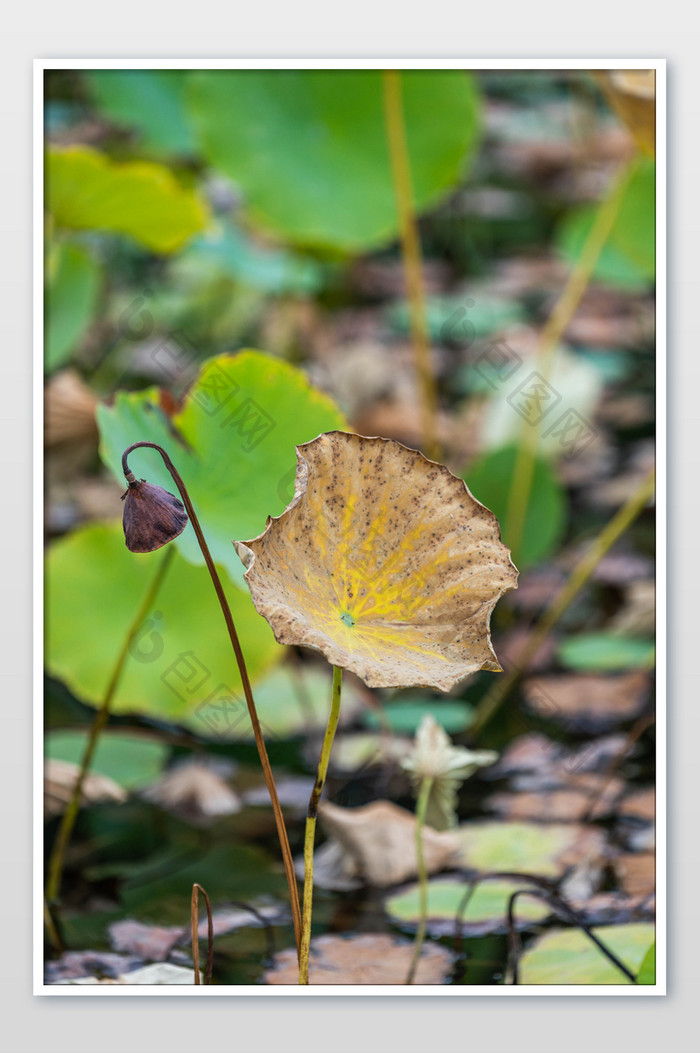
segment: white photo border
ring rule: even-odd
[[[33,661],[33,994],[55,996],[129,996],[226,997],[255,996],[314,998],[326,996],[540,997],[559,996],[666,996],[667,971],[667,763],[667,333],[666,214],[667,208],[666,59],[532,59],[397,58],[309,59],[287,57],[225,60],[204,58],[34,59],[33,132],[33,497]],[[228,986],[92,986],[48,985],[44,983],[43,796],[44,543],[43,528],[44,482],[43,296],[44,284],[44,74],[52,70],[133,69],[382,69],[386,68],[412,69],[517,70],[561,70],[654,69],[656,74],[656,657],[656,983],[652,985],[526,985],[412,986],[348,985],[310,987],[250,985]]]

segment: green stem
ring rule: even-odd
[[[331,709],[319,759],[316,779],[309,803],[305,830],[304,853],[304,883],[302,917],[302,927],[299,966],[299,985],[309,985],[309,963],[311,928],[313,888],[313,855],[318,808],[326,779],[332,747],[339,719],[342,681],[342,668],[334,666]]]
[[[428,802],[434,779],[432,776],[422,778],[416,809],[415,841],[418,870],[419,894],[419,923],[416,934],[412,958],[406,980],[407,985],[413,984],[414,979],[426,933],[428,910],[428,874],[425,860],[423,840],[423,833]]]
[[[82,758],[79,773],[68,805],[62,817],[49,861],[46,891],[46,899],[49,906],[55,904],[59,895],[65,854],[79,810],[82,791],[85,779],[89,771],[100,735],[109,717],[111,705],[119,685],[133,641],[152,607],[171,561],[174,549],[167,549],[143,600],[136,613],[121,647],[108,685],[100,707],[92,725]]]
[[[555,624],[589,579],[602,559],[643,510],[655,492],[655,472],[653,468],[642,483],[593,542],[585,554],[575,566],[570,575],[535,626],[523,650],[518,657],[518,665],[497,680],[493,687],[479,703],[475,720],[470,729],[470,737],[475,738],[493,717],[519,679],[527,670],[531,661]]]
[[[426,454],[435,461],[441,459],[437,435],[437,394],[431,363],[420,237],[415,212],[411,174],[402,97],[401,73],[397,70],[383,70],[384,105],[387,136],[399,224],[411,329],[421,403],[423,441]]]
[[[547,383],[551,375],[556,350],[582,299],[612,229],[637,161],[636,157],[622,168],[599,207],[593,224],[564,289],[541,334],[538,348],[533,365],[540,377]],[[539,414],[536,421],[523,420],[510,490],[504,533],[517,565],[532,486],[541,427]]]

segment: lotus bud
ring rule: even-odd
[[[149,484],[144,480],[137,480],[131,471],[127,471],[126,478],[129,487],[124,495],[123,524],[126,546],[130,551],[138,553],[152,552],[162,547],[182,533],[188,521],[188,517],[180,500],[160,486]]]

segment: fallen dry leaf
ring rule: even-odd
[[[100,401],[74,370],[64,370],[54,375],[47,383],[45,394],[45,440],[47,447],[69,442],[85,442],[96,443],[98,436],[95,412]]]
[[[362,934],[350,937],[327,935],[315,940],[311,947],[309,981],[311,985],[401,985],[405,983],[413,952],[413,944],[385,934]],[[441,985],[445,982],[452,968],[452,955],[443,947],[427,943],[423,948],[414,980],[415,985]],[[298,963],[295,949],[287,949],[276,956],[274,967],[265,974],[266,984],[277,985],[298,983]]]
[[[654,636],[656,621],[655,584],[654,579],[631,582],[625,592],[624,604],[621,609],[609,623],[609,630],[621,635],[640,636]]]
[[[119,976],[114,979],[100,979],[91,976],[74,979],[58,980],[56,984],[77,985],[149,985],[194,985],[194,972],[192,968],[188,968],[165,962],[161,962],[144,966]]]
[[[119,976],[141,965],[141,957],[104,951],[65,951],[59,959],[47,961],[45,967],[45,983],[50,984],[70,981],[90,976],[115,980]]]
[[[169,771],[143,792],[144,798],[170,811],[176,812],[194,823],[207,823],[223,816],[234,814],[241,810],[242,804],[238,796],[221,776],[209,766],[196,762],[186,762]]]
[[[655,791],[653,787],[642,790],[636,791],[627,795],[624,799],[619,809],[622,815],[648,821],[653,823],[655,819]]]
[[[643,671],[636,671],[615,676],[591,675],[575,675],[536,677],[527,679],[523,685],[523,693],[529,708],[540,716],[567,722],[570,727],[579,730],[609,726],[628,721],[639,716],[648,697],[650,682],[649,674]]]
[[[415,836],[415,818],[412,813],[388,801],[377,801],[359,808],[343,808],[326,802],[321,805],[319,814],[322,825],[331,838],[340,845],[353,865],[345,871],[348,877],[359,876],[368,884],[378,887],[386,887],[404,881],[417,875]],[[434,873],[456,863],[460,843],[452,832],[437,832],[425,826],[423,839],[425,859],[428,873]]]
[[[71,798],[80,770],[79,766],[70,762],[46,758],[44,770],[44,799],[46,819],[63,813]],[[83,782],[81,797],[81,806],[107,802],[122,803],[127,800],[127,792],[109,777],[94,773],[88,773]]]
[[[621,780],[611,781],[605,780],[601,777],[600,788],[603,792],[599,795],[574,788],[537,792],[506,793],[493,795],[487,802],[489,809],[508,819],[517,820],[537,820],[543,822],[581,820],[585,818],[598,819],[608,816],[614,812],[615,805],[620,793],[622,784]]]
[[[516,586],[517,573],[501,540],[496,517],[472,497],[463,481],[417,452],[392,441],[333,431],[297,448],[295,498],[279,518],[269,519],[265,533],[248,542],[233,542],[247,570],[245,575],[256,608],[269,621],[279,643],[308,646],[323,653],[331,664],[352,670],[371,687],[427,686],[447,691],[477,669],[500,669],[489,640],[490,615],[500,595]]]
[[[638,921],[654,920],[655,911],[655,899],[654,895],[632,896],[618,892],[599,892],[582,900],[570,899],[569,904],[583,923],[589,925],[615,925]]]
[[[183,927],[165,927],[147,924],[131,919],[124,919],[109,925],[108,930],[111,943],[116,952],[127,953],[149,961],[165,961],[173,948],[183,935]]]
[[[641,853],[622,853],[614,858],[614,867],[621,885],[625,893],[632,897],[645,897],[655,892],[655,857],[653,852],[645,852]]]

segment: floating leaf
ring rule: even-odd
[[[195,153],[195,141],[188,123],[184,102],[185,83],[188,74],[183,70],[102,69],[84,72],[101,113],[114,122],[136,132],[139,142],[145,147],[157,153],[189,155]]]
[[[655,166],[653,161],[646,159],[639,162],[631,177],[608,239],[594,271],[594,276],[598,280],[634,290],[643,289],[653,284],[655,273]],[[578,259],[595,220],[597,209],[595,205],[576,208],[564,218],[556,233],[556,241],[560,252],[572,265]]]
[[[169,752],[169,747],[162,743],[142,735],[124,733],[107,730],[100,735],[91,765],[91,771],[107,776],[124,788],[133,789],[144,785],[153,779],[161,772]],[[88,735],[88,730],[56,730],[47,736],[45,744],[45,757],[79,764],[83,757]]]
[[[251,541],[234,543],[246,567],[246,577],[256,608],[268,619],[279,642],[312,647],[324,654],[331,664],[352,670],[371,687],[427,686],[447,691],[475,670],[500,668],[490,642],[488,621],[499,596],[516,585],[517,573],[500,539],[496,517],[473,498],[464,483],[440,465],[394,441],[334,431],[297,448],[296,494],[283,515],[270,521],[265,532]]]
[[[540,563],[557,550],[563,535],[566,519],[566,502],[565,493],[552,468],[545,460],[536,457],[530,496],[524,522],[517,560],[518,566],[523,569]],[[470,468],[466,475],[468,485],[477,498],[493,510],[503,528],[503,540],[508,545],[507,526],[508,501],[518,456],[517,447],[508,446],[488,454]]]
[[[478,881],[462,915],[462,932],[468,937],[507,932],[507,915],[508,903],[512,894],[527,885],[500,879]],[[454,935],[456,916],[463,906],[471,884],[465,880],[436,879],[428,882],[428,930],[433,936]],[[392,919],[402,925],[416,927],[421,915],[419,884],[413,884],[386,900],[386,909]],[[524,929],[544,920],[551,912],[545,904],[530,897],[522,897],[517,904],[517,929]]]
[[[370,727],[380,729],[388,724],[395,734],[408,735],[415,735],[422,720],[427,715],[432,716],[447,733],[454,734],[466,730],[472,722],[475,709],[470,704],[452,699],[445,700],[425,698],[418,696],[405,696],[401,698],[383,705],[381,718],[374,711],[367,709],[364,714],[364,722]]]
[[[637,976],[637,980],[638,984],[651,985],[655,984],[656,980],[655,951],[655,940],[648,950],[643,960]]]
[[[220,70],[194,73],[189,83],[190,109],[206,159],[241,187],[247,198],[247,211],[252,221],[290,242],[354,253],[392,238],[399,229],[386,133],[381,70],[258,71]],[[478,135],[478,97],[474,80],[462,71],[403,71],[403,100],[415,204],[419,212],[436,203],[459,179]]]
[[[529,708],[543,717],[564,722],[571,731],[599,731],[632,719],[640,714],[649,696],[649,675],[643,672],[633,672],[617,676],[606,676],[582,675],[533,677],[526,680],[523,686],[523,693]]]
[[[413,952],[412,945],[387,934],[363,934],[350,936],[324,935],[313,941],[310,957],[309,984],[314,985],[401,985],[405,983]],[[421,985],[444,984],[452,968],[452,956],[446,948],[428,944],[424,947],[416,970],[415,983]],[[295,949],[288,949],[275,956],[273,968],[265,974],[266,984],[298,984],[298,963]]]
[[[602,867],[606,842],[604,832],[595,827],[573,824],[522,822],[498,822],[478,821],[463,824],[455,831],[461,842],[462,865],[478,871],[517,871],[539,876],[562,876],[567,869],[575,865]]]
[[[49,150],[46,159],[46,195],[47,207],[57,226],[75,230],[93,230],[127,235],[155,253],[176,252],[192,235],[204,229],[208,218],[204,204],[194,192],[181,186],[166,166],[148,162],[118,163],[95,151],[84,147]]]
[[[44,354],[46,371],[50,372],[69,360],[94,316],[98,300],[101,281],[100,268],[88,251],[76,245],[58,243],[49,256],[45,302]]]
[[[571,669],[602,672],[614,672],[620,670],[640,668],[649,668],[653,665],[655,650],[653,641],[607,633],[590,633],[564,639],[557,647],[557,657],[561,663]]]
[[[580,929],[560,929],[549,931],[537,939],[524,953],[520,963],[520,981],[522,985],[548,984],[585,985],[622,984],[632,983]],[[636,975],[654,934],[654,925],[640,923],[593,929],[595,935]]]
[[[121,482],[124,478],[121,468],[121,453],[134,442],[145,440],[160,444],[169,452],[189,491],[215,562],[225,567],[234,583],[242,583],[243,571],[232,545],[232,538],[252,536],[260,530],[268,516],[281,512],[292,496],[294,485],[294,444],[313,438],[326,429],[344,426],[343,416],[331,400],[312,387],[301,371],[262,352],[242,351],[235,355],[222,355],[207,361],[189,391],[182,410],[169,419],[160,408],[157,389],[132,394],[119,392],[112,405],[98,408],[102,458]],[[131,453],[129,464],[135,475],[172,491],[172,480],[155,452],[141,449]],[[174,542],[187,561],[202,565],[203,559],[192,530],[187,530]]]
[[[202,735],[234,737],[236,727],[247,736],[249,720],[237,666],[232,653],[211,581],[203,569],[191,566],[172,549],[172,561],[156,599],[132,645],[112,707],[114,713],[132,713],[184,724]],[[145,557],[127,552],[120,523],[85,527],[51,545],[47,560],[47,619],[51,629],[47,636],[46,661],[50,673],[65,682],[78,698],[94,706],[101,704],[123,641],[164,555]],[[220,569],[251,677],[257,677],[274,663],[281,653],[264,621],[257,615],[247,595],[233,587]]]

